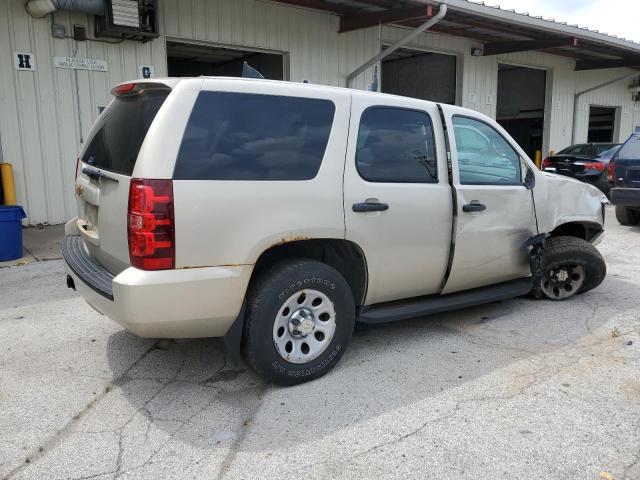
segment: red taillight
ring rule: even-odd
[[[609,181],[613,182],[614,180],[615,172],[614,174],[615,168],[615,163],[613,159],[608,163],[607,176]]]
[[[548,157],[545,159],[544,159],[541,165],[541,169],[545,169],[546,168],[551,167],[552,164]]]
[[[136,83],[125,83],[117,86],[112,89],[111,93],[115,96],[121,95],[126,93],[130,93],[136,87]]]
[[[131,265],[144,270],[162,270],[175,268],[175,246],[173,196],[173,187],[172,180],[159,180],[137,179],[133,178],[130,182],[128,216],[128,240]]]
[[[584,165],[584,170],[586,171],[591,170],[604,171],[605,167],[606,166],[602,163],[598,162],[586,162]]]

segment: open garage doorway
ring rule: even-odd
[[[174,41],[167,41],[167,60],[168,76],[173,77],[196,76],[204,75],[209,76],[224,76],[241,77],[243,62],[247,61],[250,66],[257,70],[267,79],[284,80],[288,78],[288,73],[285,68],[286,62],[283,54],[261,52],[201,44],[186,43]]]
[[[537,150],[542,153],[545,127],[544,122],[545,112],[546,70],[525,67],[505,64],[500,64],[498,72],[497,111],[496,120],[515,140],[531,159],[535,159]]]
[[[452,104],[456,104],[456,70],[457,56],[407,49],[399,49],[382,60],[381,92],[438,102]]]
[[[614,138],[617,138],[616,129],[617,124],[618,108],[614,107],[609,107],[595,106],[591,105],[589,109],[588,142],[599,142],[610,143],[614,141]]]

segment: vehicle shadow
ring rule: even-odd
[[[221,339],[207,339],[178,343],[158,344],[124,373],[118,371],[123,345],[136,344],[129,332],[121,331],[112,335],[107,346],[109,361],[119,378],[114,382],[147,428],[162,430],[172,439],[206,449],[242,441],[241,451],[260,451],[295,447],[386,414],[401,414],[406,409],[486,376],[497,375],[483,395],[509,395],[523,388],[519,375],[503,372],[513,370],[517,373],[535,357],[549,356],[585,342],[614,317],[634,308],[635,283],[610,275],[598,289],[565,302],[536,301],[525,297],[392,324],[357,329],[345,355],[333,371],[318,380],[295,387],[284,388],[266,385],[244,365],[234,366],[225,362]]]

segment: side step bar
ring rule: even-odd
[[[363,323],[376,324],[402,320],[454,310],[516,297],[527,294],[533,287],[533,278],[529,277],[457,293],[413,298],[405,301],[383,303],[361,308],[356,320]]]

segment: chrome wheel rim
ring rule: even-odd
[[[582,286],[586,278],[584,267],[577,265],[564,265],[549,271],[542,280],[541,284],[541,288],[544,294],[550,299],[559,300],[567,298],[578,292]]]
[[[275,318],[273,328],[273,341],[278,354],[286,361],[298,364],[306,363],[316,358],[324,352],[331,342],[336,330],[336,315],[333,303],[328,296],[317,290],[305,289],[297,292],[289,297],[281,306]]]

